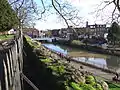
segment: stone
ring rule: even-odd
[[[102,84],[103,90],[109,90],[109,87],[107,83],[103,81]]]

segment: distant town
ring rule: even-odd
[[[28,35],[33,38],[37,38],[48,37],[54,37],[58,38],[57,37],[67,40],[73,40],[77,39],[78,41],[78,39],[84,42],[87,40],[85,39],[87,39],[89,43],[96,44],[102,44],[106,42],[107,42],[107,35],[109,27],[106,27],[106,24],[99,24],[89,25],[88,20],[86,23],[86,27],[79,27],[75,28],[71,26],[69,27],[71,28],[66,28],[56,29],[44,31],[43,30],[39,30],[35,28],[26,28],[28,29],[24,28],[23,31],[23,33]]]

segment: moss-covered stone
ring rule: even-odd
[[[87,77],[86,75],[86,84],[96,85],[94,84],[96,84],[95,79],[92,75],[88,75]]]
[[[78,86],[80,85],[74,82],[71,82],[70,84],[73,89],[74,90],[81,90],[83,89]]]

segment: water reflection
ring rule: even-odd
[[[100,67],[108,68],[112,69],[117,70],[119,69],[120,71],[119,67],[120,69],[120,57],[114,56],[109,56],[111,55],[107,56],[106,57],[108,58],[101,57],[97,57],[97,58],[93,56],[91,57],[89,57],[86,55],[90,52],[86,52],[87,54],[83,54],[87,56],[82,57],[84,56],[72,57],[75,59],[79,61],[80,61],[92,64],[96,65]],[[42,44],[45,46],[55,51],[65,54],[69,54],[71,52],[82,52],[82,50],[78,49],[65,46],[61,45],[63,46],[59,45],[49,44]]]
[[[105,59],[103,58],[97,58],[85,57],[74,57],[75,60],[84,62],[98,66],[98,67],[107,68],[107,64]]]
[[[108,56],[110,57],[106,58],[106,63],[107,61],[108,68],[113,69],[117,71],[120,67],[120,57],[114,56]]]
[[[53,50],[57,52],[58,52],[62,53],[66,55],[67,54],[67,50],[61,48],[60,46],[52,44],[43,44],[44,46]]]

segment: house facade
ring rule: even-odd
[[[108,31],[108,27],[107,29],[106,24],[97,24],[89,25],[87,21],[86,23],[86,27],[81,27],[73,28],[75,27],[65,28],[51,30],[53,38],[54,37],[58,37],[71,39],[84,38],[91,38],[92,36],[99,37],[104,37],[105,33],[109,32]]]
[[[60,37],[60,29],[55,29],[51,30],[51,33],[52,37]]]
[[[88,25],[88,22],[86,22],[86,33],[90,35],[90,36],[94,36],[98,37],[101,36],[99,37],[104,37],[104,34],[108,32],[108,30],[106,26],[106,24],[100,24]]]

